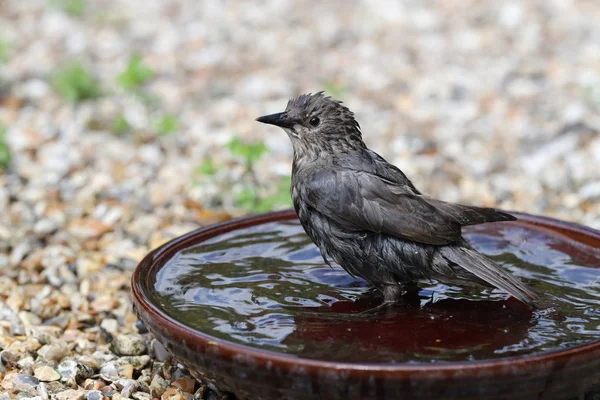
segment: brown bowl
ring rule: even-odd
[[[157,273],[168,260],[181,250],[227,232],[265,223],[297,219],[294,210],[288,210],[234,220],[197,230],[175,239],[148,254],[137,267],[132,278],[133,301],[137,314],[154,336],[199,379],[212,383],[220,389],[234,393],[238,398],[283,399],[305,399],[309,398],[340,399],[400,398],[405,399],[551,399],[574,398],[585,393],[600,392],[600,340],[567,349],[527,356],[511,357],[489,361],[474,361],[418,364],[348,363],[309,359],[258,349],[216,338],[193,329],[172,318],[151,300]],[[514,213],[520,220],[509,224],[525,224],[563,236],[567,252],[575,258],[597,261],[600,268],[600,251],[589,253],[581,250],[580,243],[600,250],[600,232],[578,225],[543,217]]]

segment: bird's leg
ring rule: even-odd
[[[384,304],[392,304],[396,303],[400,300],[402,295],[406,293],[404,285],[400,284],[390,284],[384,286],[381,290],[384,296]]]
[[[418,288],[416,285],[405,285],[398,283],[393,284],[389,284],[378,288],[383,293],[384,299],[383,303],[377,306],[359,313],[360,314],[371,314],[376,313],[382,310],[387,310],[399,305],[408,306],[415,306],[414,299],[419,305]]]

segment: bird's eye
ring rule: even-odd
[[[313,126],[315,127],[318,126],[320,121],[318,117],[314,117],[310,119],[309,123]]]

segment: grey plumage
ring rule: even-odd
[[[320,249],[325,261],[334,260],[350,274],[361,277],[382,291],[386,301],[394,301],[408,286],[431,279],[454,284],[476,284],[500,288],[523,302],[533,306],[537,296],[520,281],[471,247],[462,236],[461,226],[492,222],[516,220],[514,216],[493,209],[453,204],[434,199],[420,193],[404,173],[367,147],[362,140],[360,127],[349,109],[320,92],[291,99],[284,112],[257,118],[258,121],[282,127],[291,139],[294,151],[291,194],[298,217],[307,234]]]

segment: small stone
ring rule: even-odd
[[[46,344],[41,347],[38,351],[38,355],[45,359],[49,361],[60,362],[67,354],[67,347],[65,343],[65,345],[53,344]]]
[[[208,388],[206,385],[200,385],[200,386],[194,393],[194,399],[204,399],[205,396],[209,389]]]
[[[20,360],[24,357],[22,353],[16,351],[10,350],[7,349],[0,352],[0,360],[2,364],[8,368],[12,368],[17,365]]]
[[[100,390],[106,398],[107,397],[112,397],[116,392],[114,388],[112,386],[108,385],[100,389]]]
[[[152,380],[150,386],[151,394],[153,397],[157,397],[162,396],[162,395],[167,389],[170,383],[159,375],[157,373]]]
[[[152,400],[152,396],[150,394],[143,392],[136,392],[131,395],[132,398],[136,400]]]
[[[101,365],[105,362],[97,359],[97,358],[85,355],[80,355],[82,356],[77,356],[76,360],[80,363],[85,365],[95,370],[101,369]]]
[[[148,365],[151,361],[150,356],[146,355],[140,356],[127,356],[121,357],[116,361],[117,365],[128,365],[128,364],[133,366],[134,370],[138,371],[142,369]]]
[[[36,339],[43,345],[50,344],[55,340],[59,333],[54,329],[57,327],[47,326],[38,326],[40,327],[35,327],[31,329],[30,336]],[[51,330],[55,330],[54,332]]]
[[[164,361],[170,358],[172,356],[171,355],[166,349],[158,340],[154,339],[151,342],[151,348],[154,355],[158,361]]]
[[[109,362],[102,366],[102,367],[99,372],[102,379],[108,382],[116,381],[119,377],[119,372],[118,368],[114,362]]]
[[[118,370],[119,372],[119,376],[131,379],[133,375],[134,369],[134,367],[130,364],[126,364],[124,365],[120,365]]]
[[[42,346],[38,340],[33,338],[29,338],[24,341],[15,341],[10,345],[9,350],[11,350],[22,353],[29,352],[34,352],[38,350]]]
[[[100,312],[108,312],[113,310],[119,306],[118,300],[111,295],[107,294],[98,296],[95,300],[90,303],[91,308],[95,311]]]
[[[87,393],[86,398],[86,400],[103,400],[104,397],[102,392],[98,390],[91,390]]]
[[[135,326],[136,328],[140,334],[148,333],[148,330],[144,322],[138,319],[137,321],[136,319]]]
[[[175,388],[169,388],[161,395],[161,400],[186,400],[182,393],[177,389]]]
[[[138,382],[132,379],[120,379],[113,383],[113,386],[118,390],[119,390],[122,395],[126,397],[131,397],[132,394],[137,391],[140,386]]]
[[[19,392],[25,395],[30,396],[37,396],[37,387],[40,383],[38,379],[30,375],[24,374],[16,374],[12,376],[12,382],[10,382],[10,385],[5,385],[3,381],[3,387],[8,390],[11,390],[15,392]]]
[[[172,386],[179,389],[183,392],[189,393],[193,393],[196,384],[196,380],[194,378],[188,377],[184,377],[186,378],[180,378],[171,383],[171,387]]]
[[[81,400],[85,398],[85,391],[80,389],[68,389],[63,391],[62,391],[54,395],[54,399],[59,400]]]
[[[86,379],[83,385],[83,388],[87,390],[91,390],[91,391],[100,389],[106,385],[102,380],[92,379],[87,378],[89,379]]]
[[[40,381],[49,382],[60,380],[61,376],[56,370],[49,366],[41,366],[37,368],[36,368],[34,372],[35,377],[39,379]]]
[[[34,362],[35,364],[33,357],[31,356],[27,356],[22,358],[17,362],[17,366],[22,370],[33,370]]]
[[[115,319],[109,318],[111,319],[104,319],[101,323],[100,325],[103,329],[112,334],[117,333],[118,329],[118,321]]]
[[[61,380],[66,381],[70,378],[74,378],[77,383],[87,378],[93,374],[93,370],[86,365],[80,363],[73,359],[66,359],[58,365],[58,370],[62,377]]]
[[[48,394],[54,399],[53,396],[56,394],[65,390],[65,386],[59,381],[52,381],[54,382],[49,382],[45,383]],[[42,384],[43,382],[39,383]]]
[[[42,400],[48,400],[49,398],[49,396],[47,388],[45,383],[44,382],[40,382],[38,386],[38,393]]]
[[[125,356],[132,356],[141,355],[147,352],[147,347],[145,342],[142,336],[138,334],[122,334],[115,337],[111,345],[111,349],[115,354]]]
[[[77,238],[82,240],[96,238],[102,235],[110,230],[110,226],[106,225],[101,221],[93,219],[79,219],[71,222],[67,227],[67,231],[72,235]]]

